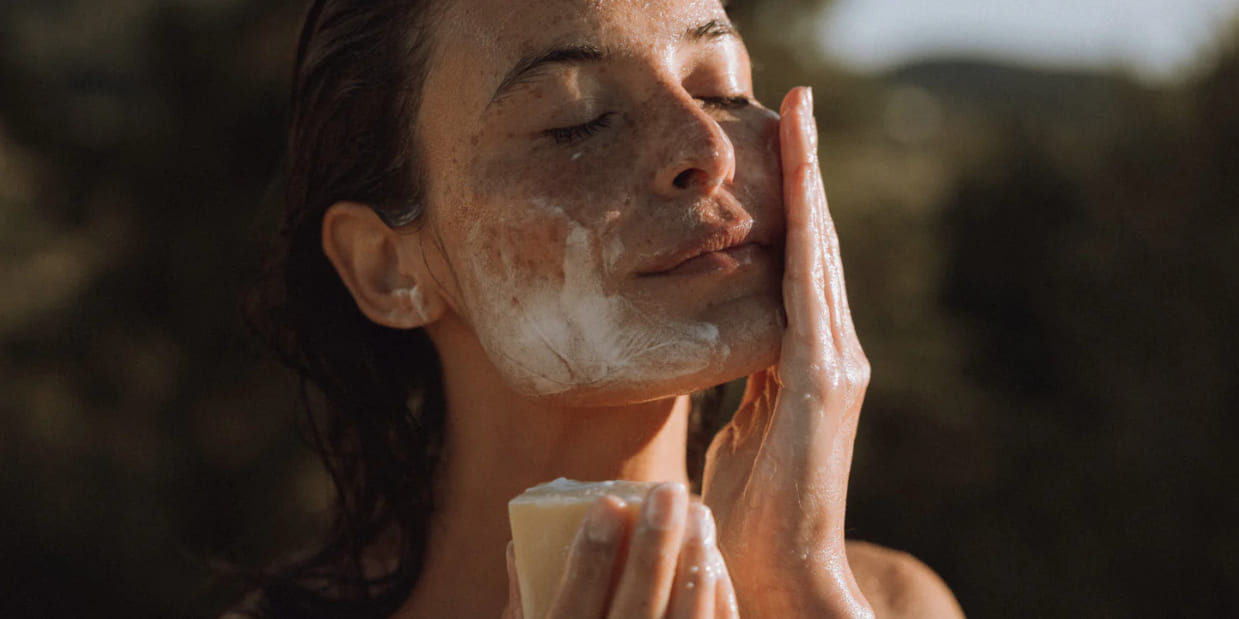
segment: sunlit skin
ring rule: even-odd
[[[871,606],[887,616],[957,616],[951,595],[922,565],[905,562],[906,583],[854,578],[895,560],[879,549],[846,546],[842,532],[852,446],[869,371],[848,310],[838,246],[818,171],[811,100],[805,88],[789,93],[778,116],[753,100],[748,54],[717,1],[554,0],[523,4],[518,12],[501,0],[451,2],[435,29],[437,42],[417,126],[428,181],[427,218],[414,228],[389,231],[365,204],[337,203],[324,220],[324,249],[367,317],[394,328],[426,327],[441,356],[448,404],[446,449],[425,571],[399,617],[519,617],[503,555],[509,538],[506,501],[526,488],[556,477],[669,481],[646,500],[671,514],[662,528],[631,520],[616,499],[596,505],[585,525],[615,531],[613,544],[579,541],[552,616],[709,617],[872,616]],[[751,376],[741,409],[709,450],[701,506],[684,491],[688,393],[743,376]],[[897,590],[923,596],[922,614],[887,613],[886,593]],[[554,50],[570,50],[502,88],[517,62]],[[629,549],[614,591],[598,575],[625,538]]]
[[[775,114],[735,99],[752,97],[748,58],[738,38],[726,31],[726,17],[716,3],[592,3],[561,1],[534,4],[512,16],[501,2],[454,3],[447,13],[420,118],[431,179],[452,179],[430,184],[431,226],[446,261],[430,263],[450,307],[452,326],[478,339],[509,384],[547,404],[610,406],[692,391],[722,376],[738,376],[774,360],[779,322],[777,241],[782,237]],[[623,300],[608,321],[656,335],[645,342],[621,330],[615,339],[639,341],[608,356],[606,368],[596,358],[559,360],[574,354],[550,335],[552,353],[540,342],[511,344],[512,332],[542,331],[535,307],[541,288],[557,296],[565,283],[565,245],[578,242],[570,263],[596,263],[590,274],[601,295]],[[753,244],[752,262],[726,277],[652,277],[688,243],[732,233]],[[517,59],[549,50],[584,48],[604,57],[545,65],[497,94],[496,89]],[[717,339],[694,336],[705,324],[717,329]],[[548,128],[580,127],[563,135],[547,135]],[[441,350],[453,345],[444,329]]]

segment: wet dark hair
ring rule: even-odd
[[[321,249],[321,222],[328,207],[341,200],[370,204],[390,227],[418,225],[424,212],[425,179],[417,142],[416,119],[433,46],[432,27],[444,0],[315,0],[309,10],[300,36],[292,88],[285,210],[273,256],[250,300],[250,320],[286,364],[301,376],[301,402],[308,436],[331,476],[336,492],[333,523],[319,549],[263,575],[252,605],[240,612],[262,617],[387,617],[402,606],[420,577],[427,545],[428,523],[435,506],[434,481],[444,435],[445,404],[438,355],[423,330],[396,330],[377,325],[364,317]],[[699,477],[705,444],[719,423],[717,393],[710,397],[695,396],[688,450],[690,476]],[[367,572],[362,557],[380,542],[396,544],[396,562],[382,573]],[[325,410],[314,411],[311,386],[321,392]]]

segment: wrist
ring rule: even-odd
[[[835,553],[820,552],[816,553],[801,553],[781,561],[770,562],[738,559],[728,562],[742,617],[759,619],[779,617],[808,617],[862,619],[873,619],[874,613],[858,587],[843,552]]]

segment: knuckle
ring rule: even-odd
[[[587,534],[582,536],[578,542],[577,550],[580,557],[584,560],[595,558],[610,556],[616,545],[616,541],[605,539],[600,539]]]
[[[856,369],[856,376],[855,383],[859,386],[868,386],[872,376],[872,370],[870,365],[867,360],[864,360],[859,363]]]
[[[846,369],[847,382],[853,386],[864,386],[868,384],[871,376],[871,367],[867,359],[863,355],[853,358],[848,361]]]
[[[807,159],[798,164],[793,171],[792,176],[793,181],[799,186],[808,186],[813,177],[817,163],[811,159]]]
[[[836,391],[844,385],[846,378],[846,373],[842,369],[837,359],[831,355],[826,357],[823,361],[812,366],[815,385],[818,389],[826,392]]]

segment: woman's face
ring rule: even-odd
[[[782,310],[780,284],[783,226],[776,115],[753,101],[749,58],[717,0],[467,0],[450,3],[436,29],[437,42],[418,120],[428,179],[429,233],[442,245],[431,267],[455,317],[464,323],[508,384],[522,393],[576,402],[639,401],[702,389],[770,365],[777,354]]]

